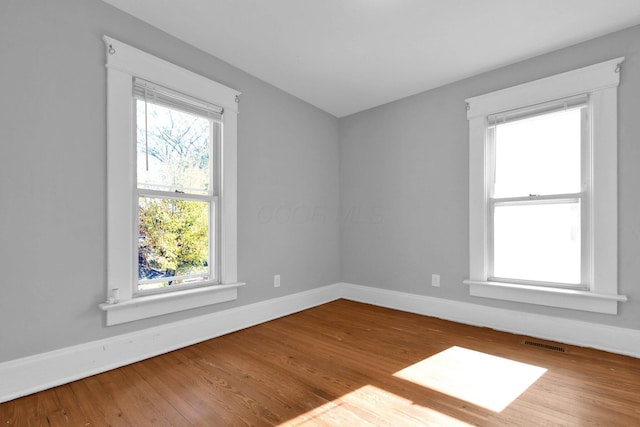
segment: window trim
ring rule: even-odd
[[[624,295],[618,295],[617,262],[617,91],[620,78],[620,67],[625,58],[621,57],[611,60],[505,89],[466,99],[469,124],[469,279],[464,281],[470,288],[470,295],[474,296],[610,314],[617,314],[618,302],[628,300]],[[488,146],[486,142],[487,116],[582,94],[588,94],[591,114],[591,145],[592,191],[588,216],[592,226],[586,238],[590,240],[588,245],[592,279],[587,290],[568,289],[489,281],[488,237]]]
[[[107,204],[107,294],[112,302],[100,304],[100,308],[106,312],[106,324],[111,325],[237,299],[237,287],[245,284],[237,281],[237,121],[239,92],[107,36],[103,36],[106,52],[107,82]],[[134,208],[137,204],[135,173],[136,146],[132,142],[134,132],[132,95],[134,76],[224,108],[224,120],[222,132],[221,167],[221,180],[218,194],[221,214],[219,284],[154,295],[135,296],[136,278],[134,260],[137,250],[134,238],[136,225]],[[113,301],[114,289],[118,289],[118,302]]]

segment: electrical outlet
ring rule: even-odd
[[[432,276],[431,285],[434,287],[440,287],[440,275],[436,274],[432,274]]]
[[[280,275],[274,275],[274,287],[280,287]]]

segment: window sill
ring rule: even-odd
[[[196,288],[175,292],[158,294],[133,298],[113,304],[103,303],[99,305],[100,309],[106,312],[106,324],[109,326],[176,312],[199,307],[230,301],[237,299],[237,288],[246,284],[244,283],[235,283]]]
[[[556,288],[543,288],[535,286],[507,283],[470,280],[465,280],[464,283],[470,286],[470,295],[480,297],[533,304],[608,314],[617,314],[618,302],[627,301],[627,297],[623,295],[598,294],[590,291]]]

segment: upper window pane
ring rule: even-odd
[[[211,175],[212,135],[217,135],[219,124],[210,119],[140,99],[136,99],[137,145],[137,174],[138,188],[173,192],[175,191],[196,194],[211,194]]]
[[[497,198],[573,193],[581,192],[581,156],[582,124],[583,107],[557,112],[549,113],[505,123],[495,126],[495,182],[493,196]]]

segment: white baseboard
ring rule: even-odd
[[[117,336],[10,361],[0,364],[0,403],[116,368],[249,327],[337,299],[339,292],[336,285],[329,285],[321,288],[243,306],[169,324]]]
[[[636,330],[588,322],[521,312],[438,298],[345,283],[339,283],[342,298],[375,305],[444,319],[471,325],[491,328],[502,331],[555,341],[567,344],[593,348],[640,358],[640,330]]]
[[[341,298],[440,318],[457,322],[576,345],[595,348],[621,354],[640,357],[640,331],[567,319],[530,314],[437,298],[345,283],[339,283],[308,291],[243,306],[177,322],[10,361],[0,364],[0,403],[155,356],[180,348],[252,326]]]

